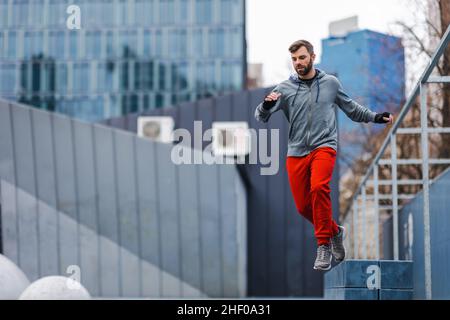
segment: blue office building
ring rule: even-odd
[[[79,0],[75,2],[66,0],[0,0],[0,96],[48,110],[56,111],[88,121],[94,121],[149,109],[162,107],[242,89],[245,85],[246,63],[245,34],[245,0]],[[72,13],[66,9],[74,3],[80,10],[80,29],[68,29],[67,22]]]

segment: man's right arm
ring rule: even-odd
[[[266,123],[269,119],[272,114],[282,108],[284,102],[282,96],[277,87],[269,94],[265,97],[263,102],[260,103],[256,108],[255,113],[255,117],[258,121]]]

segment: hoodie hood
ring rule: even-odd
[[[296,84],[300,84],[305,82],[301,79],[299,77],[297,73],[294,73],[290,75],[289,80],[292,82]],[[321,78],[325,76],[325,72],[317,68],[315,68],[317,74],[315,80],[316,81]]]
[[[318,102],[318,100],[320,93],[320,84],[319,79],[323,78],[324,77],[326,73],[323,71],[317,68],[315,68],[316,72],[316,76],[314,80],[317,84],[317,92],[315,102]],[[294,73],[290,75],[289,80],[294,83],[298,85],[298,88],[295,97],[296,97],[300,88],[301,84],[304,84],[304,80],[300,79],[297,73]]]

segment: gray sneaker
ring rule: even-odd
[[[332,258],[331,247],[330,245],[320,245],[317,249],[317,256],[315,261],[314,268],[316,270],[322,270],[327,271],[325,270],[330,270]]]
[[[344,244],[345,235],[345,228],[342,226],[338,226],[339,228],[339,233],[334,236],[330,239],[331,245],[332,254],[334,257],[336,262],[340,262],[344,260],[346,252]]]

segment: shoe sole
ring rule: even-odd
[[[331,269],[331,267],[332,257],[329,262],[330,262],[329,266],[326,268],[322,268],[314,266],[313,267],[314,270],[327,271]]]
[[[327,271],[331,269],[331,263],[328,268],[318,268],[314,266],[313,268],[314,270]]]

